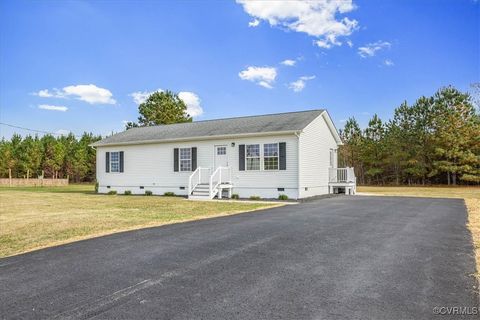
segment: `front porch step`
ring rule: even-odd
[[[204,192],[200,191],[195,191],[191,193],[193,194],[191,195],[198,196],[204,196],[209,197],[209,191]]]
[[[211,200],[210,195],[210,185],[207,183],[200,183],[202,184],[197,184],[192,192],[189,196],[188,198],[194,200]],[[230,189],[233,187],[231,183],[227,182],[225,183],[221,183],[218,187],[218,189],[214,190],[214,198],[217,197],[218,191],[220,189]]]

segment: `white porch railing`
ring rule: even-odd
[[[212,174],[210,177],[209,188],[209,195],[212,200],[213,198],[218,191],[218,188],[220,184],[229,183],[231,183],[231,171],[229,167],[218,167]]]
[[[190,195],[198,184],[202,183],[206,183],[210,180],[207,179],[209,178],[211,169],[209,168],[199,167],[190,175],[189,179],[188,188],[188,194]]]
[[[199,167],[190,175],[188,185],[188,195],[190,196],[199,184],[208,184],[209,188],[209,196],[211,200],[214,197],[218,191],[220,184],[231,184],[232,180],[232,173],[230,167],[218,167],[212,174],[210,168]]]
[[[356,181],[354,170],[352,167],[348,167],[344,168],[329,168],[329,182],[334,183],[355,183]]]

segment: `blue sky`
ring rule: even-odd
[[[471,0],[391,1],[321,1],[317,4],[297,2],[191,1],[0,1],[0,122],[52,132],[72,132],[78,135],[85,131],[103,135],[122,130],[124,120],[137,120],[137,104],[146,93],[159,89],[169,89],[180,93],[197,120],[321,108],[327,108],[339,128],[349,116],[355,116],[363,126],[375,112],[385,119],[391,116],[393,109],[405,100],[412,102],[421,95],[431,95],[441,86],[452,85],[467,92],[471,83],[480,81],[480,2]],[[0,136],[10,137],[14,130],[25,135],[26,131],[0,126]]]

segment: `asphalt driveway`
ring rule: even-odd
[[[478,307],[476,283],[472,275],[475,271],[471,237],[465,226],[466,214],[463,200],[441,199],[357,196],[332,198],[251,213],[123,233],[79,242],[0,260],[0,313],[3,318],[114,319],[446,319],[451,317],[434,314],[434,307]]]

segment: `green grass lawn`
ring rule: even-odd
[[[433,197],[448,198],[460,198],[464,199],[468,213],[468,222],[467,226],[471,232],[475,251],[477,266],[477,277],[480,277],[480,187],[415,187],[365,186],[357,186],[357,192],[360,193],[377,195],[400,196]]]
[[[106,195],[95,194],[93,185],[71,185],[63,187],[0,187],[0,257],[13,255],[37,249],[116,232],[225,215],[261,209],[280,205],[275,204],[217,201],[189,201],[183,198],[177,197]]]

